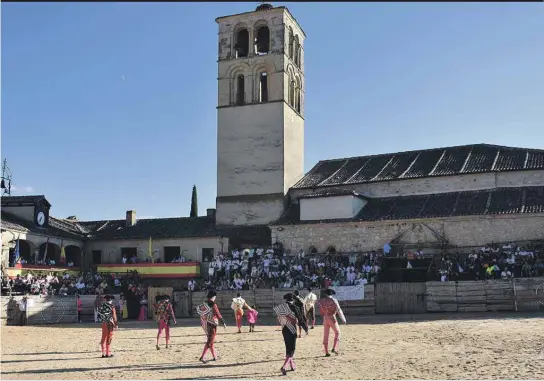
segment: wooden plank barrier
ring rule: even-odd
[[[456,286],[458,308],[458,312],[483,312],[487,311],[486,285],[484,281],[463,281],[461,282],[455,282]]]
[[[77,305],[76,298],[72,296],[55,296],[45,297],[28,296],[26,314],[27,312],[28,325],[61,324],[77,322]]]
[[[427,312],[457,312],[458,308],[458,304],[456,286],[454,282],[426,282],[426,292]]]
[[[521,312],[530,311],[544,311],[544,278],[520,278],[518,279],[514,279],[513,285],[515,298],[517,303],[517,310]],[[537,295],[536,292],[537,288],[541,285],[539,292],[543,294]]]
[[[486,280],[485,285],[486,305],[487,311],[515,311],[515,304],[513,286],[512,280],[504,280]]]

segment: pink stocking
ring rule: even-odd
[[[295,358],[291,357],[289,363],[290,361],[290,366],[292,370],[295,370],[296,369],[296,365],[294,361],[294,359]]]
[[[202,353],[201,358],[203,359],[205,356],[208,350],[208,348],[207,344],[206,344]]]
[[[101,343],[101,348],[102,354],[105,354],[105,344],[103,343]]]
[[[282,367],[282,369],[285,369],[286,365],[290,362],[291,357],[286,356],[285,361]]]
[[[214,359],[215,359],[217,358],[214,346],[213,346],[210,348],[211,352],[211,353]]]
[[[108,357],[111,353],[111,345],[107,344],[106,345],[106,354]]]

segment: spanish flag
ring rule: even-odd
[[[152,249],[152,239],[150,236],[149,241],[148,255],[152,263],[154,263],[154,257]]]

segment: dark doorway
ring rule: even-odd
[[[202,262],[211,262],[213,259],[214,253],[214,249],[212,248],[203,248],[202,251]]]
[[[67,264],[71,262],[73,263],[74,267],[78,267],[81,266],[81,255],[82,253],[80,248],[76,246],[72,245],[70,245],[65,247],[66,263]]]
[[[102,251],[100,250],[93,250],[92,253],[92,263],[93,265],[97,265],[102,264]]]
[[[164,247],[164,262],[166,263],[170,263],[175,259],[179,257],[181,253],[181,249],[178,245],[178,247]]]

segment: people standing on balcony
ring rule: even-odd
[[[329,349],[329,338],[330,330],[332,329],[334,333],[334,338],[332,350],[331,352],[338,355],[338,346],[340,338],[340,330],[336,315],[338,315],[343,323],[346,324],[346,320],[342,310],[337,300],[333,296],[337,293],[332,289],[327,289],[323,292],[324,294],[318,303],[320,313],[323,317],[323,328],[324,326],[323,341],[324,349],[326,358],[330,356]]]

